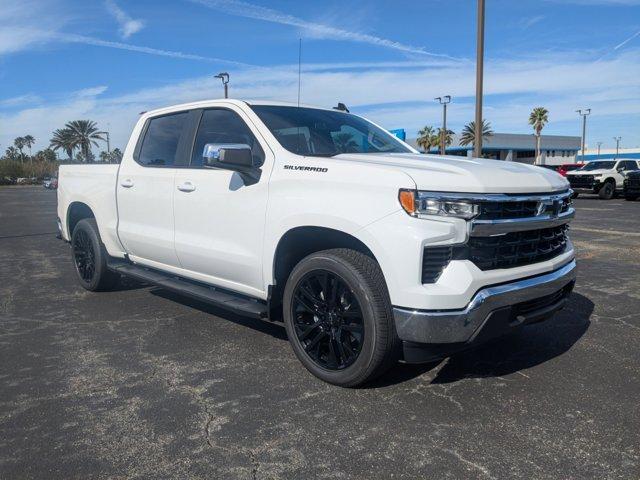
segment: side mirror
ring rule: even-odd
[[[203,165],[210,167],[231,169],[240,171],[254,168],[251,146],[244,144],[221,144],[209,143],[205,145],[203,152]]]

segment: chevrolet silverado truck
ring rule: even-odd
[[[634,171],[628,172],[624,181],[624,188],[623,192],[626,200],[631,201],[637,200],[640,196],[640,169]]]
[[[627,173],[639,169],[639,164],[636,160],[624,159],[612,159],[608,160],[597,160],[588,162],[581,168],[567,173],[566,176],[574,193],[574,199],[581,193],[589,193],[598,194],[600,198],[608,200],[614,197],[618,193],[623,191],[624,180]]]
[[[332,384],[354,387],[371,380],[398,361],[427,362],[479,344],[532,323],[548,319],[563,306],[575,283],[575,257],[567,226],[574,214],[568,182],[555,172],[519,163],[447,156],[423,155],[375,124],[345,111],[262,102],[219,100],[173,106],[142,114],[133,130],[120,165],[61,165],[58,190],[58,221],[61,237],[71,243],[73,263],[81,286],[92,291],[109,289],[124,275],[209,302],[225,310],[268,321],[283,322],[294,353],[309,372]]]

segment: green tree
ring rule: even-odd
[[[456,133],[451,130],[447,129],[445,135],[444,134],[445,143],[445,147],[450,146],[453,140],[453,135]],[[435,136],[437,140],[437,145],[440,145],[441,139],[443,135],[443,130],[440,126],[436,132]]]
[[[53,132],[53,135],[50,141],[50,147],[55,151],[60,149],[64,151],[68,156],[70,161],[74,160],[73,159],[73,152],[76,147],[75,138],[71,130],[64,128],[66,129],[58,129]]]
[[[23,149],[26,145],[24,137],[18,137],[14,139],[14,146],[19,150],[20,154],[20,161],[23,161]]]
[[[13,146],[9,146],[6,150],[4,158],[5,160],[14,162],[19,160],[20,158],[20,154],[18,150],[18,149]]]
[[[65,124],[65,129],[69,129],[71,131],[75,146],[79,147],[83,161],[88,161],[92,158],[91,149],[92,144],[98,146],[97,140],[106,141],[99,130],[98,130],[96,122],[89,120],[75,120]]]
[[[476,138],[475,137],[475,121],[471,121],[463,128],[461,137],[460,138],[460,145],[464,146],[471,145],[475,147]],[[492,131],[490,123],[483,119],[482,122],[482,138],[483,142],[495,133]]]
[[[530,114],[529,119],[529,123],[533,128],[535,132],[536,138],[536,163],[540,162],[541,138],[541,132],[546,124],[548,123],[548,110],[543,107],[535,107]]]
[[[36,162],[52,163],[57,160],[56,154],[51,148],[47,148],[39,151],[35,154],[34,158]]]
[[[119,148],[114,148],[116,149],[112,150],[110,155],[111,159],[110,158],[111,163],[115,163],[119,164],[122,160],[123,154]]]
[[[436,135],[435,129],[431,126],[424,126],[418,133],[418,137],[416,141],[417,145],[421,148],[428,153],[431,147],[438,145],[438,141]]]
[[[24,135],[23,140],[25,145],[29,150],[29,156],[32,161],[32,151],[31,149],[35,142],[35,138],[31,135],[29,134],[25,136]]]

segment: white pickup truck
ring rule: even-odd
[[[580,193],[591,193],[598,194],[600,198],[608,200],[614,197],[615,193],[621,193],[624,188],[624,183],[627,173],[640,169],[640,162],[630,159],[609,159],[607,160],[597,160],[589,162],[579,169],[567,173],[566,177],[574,193],[573,195],[575,199]]]
[[[574,213],[569,186],[563,177],[547,169],[510,162],[422,154],[369,121],[344,111],[261,102],[218,100],[180,105],[144,113],[135,126],[120,165],[61,166],[59,175],[58,218],[61,237],[72,244],[72,255],[80,283],[86,290],[108,290],[122,274],[189,295],[241,314],[284,323],[293,351],[308,370],[328,383],[356,387],[380,374],[396,361],[421,362],[442,358],[550,316],[563,306],[575,282],[574,250],[566,230]]]

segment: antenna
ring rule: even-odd
[[[300,37],[299,42],[299,48],[298,69],[298,85],[297,102],[297,106],[300,107],[301,85],[301,66],[302,44],[302,40]]]

